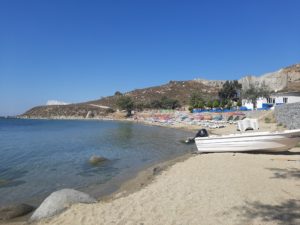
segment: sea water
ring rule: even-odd
[[[179,141],[191,135],[183,131],[173,129],[149,126],[128,122],[102,121],[42,120],[7,119],[0,119],[0,206],[14,203],[29,202],[39,202],[53,191],[65,188],[72,188],[80,190],[89,190],[93,187],[103,194],[113,191],[116,187],[116,181],[124,181],[124,178],[136,173],[143,168],[184,154],[194,150],[194,146],[183,144]],[[90,165],[88,161],[92,155],[102,156],[109,159],[97,166]]]

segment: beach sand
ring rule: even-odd
[[[53,218],[34,223],[42,225],[51,224],[66,224],[70,225],[83,224],[91,225],[96,224],[135,224],[139,225],[154,224],[249,224],[300,224],[300,148],[294,148],[287,154],[263,154],[227,153],[192,155],[187,155],[141,171],[137,177],[123,184],[119,191],[100,200],[99,203],[87,205],[83,204],[76,204],[61,214]],[[284,127],[279,127],[274,123],[265,123],[264,118],[268,113],[263,113],[260,119],[260,131],[271,131],[284,129]],[[227,134],[236,132],[236,125],[228,124],[226,128],[209,130],[210,134]],[[192,131],[198,130],[199,126],[175,124],[174,128]],[[154,177],[153,170],[156,167],[164,170]],[[25,220],[8,223],[12,225],[23,225]]]
[[[288,154],[255,154],[227,153],[195,155],[170,167],[159,175],[149,184],[137,191],[127,195],[118,194],[113,198],[89,205],[81,204],[74,205],[66,211],[56,217],[39,222],[38,224],[86,224],[90,225],[97,224],[136,224],[140,225],[153,224],[241,224],[300,224],[300,148],[295,148]]]

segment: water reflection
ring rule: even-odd
[[[117,140],[115,141],[122,143],[127,143],[132,139],[133,135],[133,124],[131,123],[119,123],[117,128],[116,130],[115,137]]]
[[[18,170],[11,168],[0,168],[0,188],[4,188],[16,186],[26,183],[26,182],[22,180],[18,180],[18,179],[23,177],[29,172],[25,170]]]
[[[118,173],[118,168],[115,168],[114,165],[118,160],[109,160],[105,161],[95,165],[91,165],[88,161],[82,164],[80,168],[77,169],[81,172],[77,173],[77,174],[81,176],[93,176],[101,174],[108,173],[113,175]]]

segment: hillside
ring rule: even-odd
[[[30,118],[66,118],[70,117],[79,118],[88,118],[106,116],[109,114],[109,111],[106,109],[91,105],[92,104],[81,103],[80,104],[60,105],[42,106],[38,106],[31,109],[21,115],[21,117]]]
[[[141,89],[137,89],[130,92],[124,93],[127,96],[131,96],[135,103],[149,103],[154,100],[159,100],[164,96],[175,99],[179,101],[181,105],[187,105],[191,93],[197,92],[202,93],[204,98],[213,98],[217,97],[218,91],[221,87],[206,85],[201,82],[195,81],[170,81],[169,83],[164,85],[152,87]],[[105,107],[116,109],[116,103],[118,96],[109,96],[101,99],[77,104],[63,105],[41,106],[35,107],[26,112],[21,116],[29,118],[35,118],[39,117],[44,118],[73,117],[79,117],[83,118],[90,117],[97,117],[106,116],[109,112]]]
[[[151,101],[160,99],[163,96],[176,99],[180,102],[181,105],[185,105],[188,104],[188,100],[191,94],[191,93],[198,92],[202,93],[204,98],[213,98],[217,96],[220,87],[213,87],[209,85],[206,85],[201,82],[193,81],[170,81],[169,83],[164,85],[152,87],[141,89],[137,89],[124,94],[130,97],[137,103],[150,103]],[[111,96],[102,99],[90,102],[90,103],[109,106],[113,108],[117,106],[115,104],[118,96]]]
[[[187,105],[190,95],[195,92],[202,94],[205,99],[209,98],[212,99],[216,98],[219,91],[225,81],[196,79],[195,80],[185,81],[170,81],[169,83],[159,86],[158,86],[134,90],[123,94],[132,97],[135,103],[150,103],[151,101],[160,99],[164,96],[178,100],[181,105]],[[20,116],[34,118],[38,117],[45,118],[70,117],[78,117],[82,118],[91,117],[99,117],[108,115],[109,111],[106,106],[116,110],[116,103],[118,96],[109,96],[96,100],[78,104],[43,106],[34,107]],[[238,81],[243,84],[243,88],[247,88],[250,84],[259,85],[263,83],[267,84],[272,91],[300,91],[300,64],[296,64],[279,70],[274,72],[265,74],[259,77],[253,76],[245,76]]]

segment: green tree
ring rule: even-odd
[[[150,108],[158,109],[162,107],[161,102],[162,101],[156,100],[152,100],[150,103]]]
[[[268,86],[264,83],[262,83],[261,86],[255,86],[252,84],[250,84],[248,89],[247,89],[242,92],[242,97],[246,99],[251,101],[253,105],[253,108],[256,109],[257,107],[257,99],[261,97],[268,98],[270,94],[270,90]]]
[[[117,96],[122,96],[123,95],[120,91],[116,91],[114,95]]]
[[[193,108],[197,108],[198,101],[200,97],[197,93],[192,93],[190,98],[189,101],[189,106]]]
[[[172,109],[179,108],[180,106],[179,101],[175,99],[169,98],[165,96],[161,98],[161,107],[165,109]]]
[[[204,101],[202,100],[203,101],[198,101],[198,102],[195,108],[204,109],[205,105]]]
[[[211,109],[213,106],[213,104],[211,100],[208,100],[206,104],[207,107]]]
[[[237,99],[239,97],[238,95],[241,89],[242,89],[242,85],[236,80],[232,81],[226,81],[223,85],[222,89],[220,90],[218,94],[220,99],[231,99],[229,100]]]
[[[145,107],[146,109],[146,105],[145,104],[141,102],[142,103],[138,103],[134,104],[134,108],[139,111],[142,111]]]
[[[232,105],[232,101],[228,101],[227,105],[227,109],[231,109]]]
[[[192,93],[192,94],[189,101],[189,106],[194,109],[195,108],[199,108],[203,109],[204,107],[204,102],[200,94],[198,93]]]
[[[227,99],[223,99],[220,104],[221,109],[222,108],[225,108],[228,102],[228,100]]]
[[[161,109],[175,109],[180,107],[180,104],[178,100],[166,97],[167,96],[163,96],[160,100],[157,100],[157,99],[150,102],[150,108]]]
[[[213,108],[218,108],[220,105],[219,99],[218,101],[217,99],[213,101]]]
[[[119,96],[116,103],[118,107],[122,110],[126,110],[127,112],[127,117],[131,116],[131,113],[134,107],[134,103],[132,99],[130,98],[132,97],[126,96],[122,95],[124,96]]]
[[[242,101],[240,99],[237,103],[237,106],[240,107],[242,106]]]

